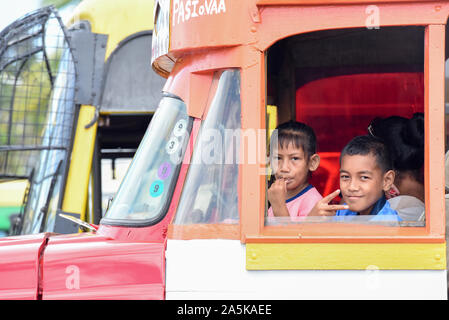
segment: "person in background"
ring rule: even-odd
[[[424,197],[424,117],[423,113],[416,113],[409,119],[398,116],[393,116],[386,118],[377,118],[372,121],[368,128],[369,135],[382,139],[387,145],[392,156],[395,175],[394,183],[391,189],[387,191],[386,195],[391,207],[396,210],[403,220],[408,221],[423,221],[425,217]]]

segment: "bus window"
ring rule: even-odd
[[[340,188],[340,152],[349,141],[356,136],[369,134],[368,127],[374,119],[395,116],[410,118],[416,113],[424,113],[424,27],[411,26],[409,27],[385,27],[370,30],[363,28],[318,31],[294,36],[278,41],[267,52],[267,101],[277,106],[278,124],[291,120],[302,122],[313,128],[317,138],[317,150],[321,160],[319,168],[311,175],[310,182],[324,197]],[[369,216],[356,215],[350,218],[351,223],[383,224]],[[409,221],[409,218],[399,219],[392,217],[385,222],[404,225],[423,226],[424,222]],[[327,221],[336,222],[335,217],[319,218],[306,217],[303,221]],[[341,198],[335,197],[334,203],[344,202]],[[424,219],[424,203],[422,203],[422,214],[419,219]]]
[[[137,151],[129,168],[126,176],[120,186],[116,196],[102,221],[103,224],[117,225],[124,223],[139,225],[152,225],[164,218],[175,186],[192,127],[192,118],[187,115],[185,103],[176,96],[167,94],[161,101],[141,143],[142,148]]]
[[[238,165],[239,141],[241,124],[240,75],[237,70],[226,70],[221,75],[215,95],[206,118],[202,124],[196,144],[175,217],[174,224],[178,225],[199,224],[231,224],[235,225],[239,223],[238,196]]]
[[[102,206],[102,215],[104,215],[109,204],[110,199],[114,197],[117,190],[126,173],[127,170],[133,158],[118,158],[108,159],[106,158],[101,160],[101,164],[102,178],[101,185],[105,187],[102,188],[101,200]]]
[[[90,204],[88,211],[90,218],[93,222],[98,223],[105,213],[109,206],[111,199],[113,199],[139,145],[152,118],[152,114],[146,113],[140,114],[120,114],[102,115],[100,116],[97,130],[96,145],[93,158],[91,183]]]

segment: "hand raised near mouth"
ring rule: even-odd
[[[283,178],[278,178],[271,186],[267,192],[268,200],[272,206],[274,216],[289,216],[288,210],[286,206],[287,194],[286,180]]]

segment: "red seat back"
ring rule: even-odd
[[[304,122],[313,128],[317,137],[318,151],[321,157],[320,167],[312,176],[312,183],[324,196],[339,188],[339,155],[344,146],[355,136],[367,134],[367,128],[372,120],[376,117],[386,117],[394,115],[410,117],[416,112],[423,112],[424,106],[424,84],[422,72],[394,72],[390,73],[362,73],[328,77],[308,82],[297,89],[296,94],[296,111],[297,121]]]

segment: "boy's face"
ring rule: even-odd
[[[307,157],[303,149],[295,147],[293,143],[289,143],[281,148],[275,149],[271,158],[271,166],[277,180],[278,179],[283,179],[286,181],[287,197],[291,197],[295,195],[308,185],[308,181],[309,171],[313,171],[316,170],[319,164],[319,157],[316,153],[310,157]]]
[[[344,155],[341,161],[340,176],[340,187],[344,202],[348,205],[350,210],[362,214],[369,214],[375,204],[383,195],[385,191],[389,190],[394,180],[394,172],[391,170],[385,173],[377,164],[375,156],[371,153],[367,155]]]

